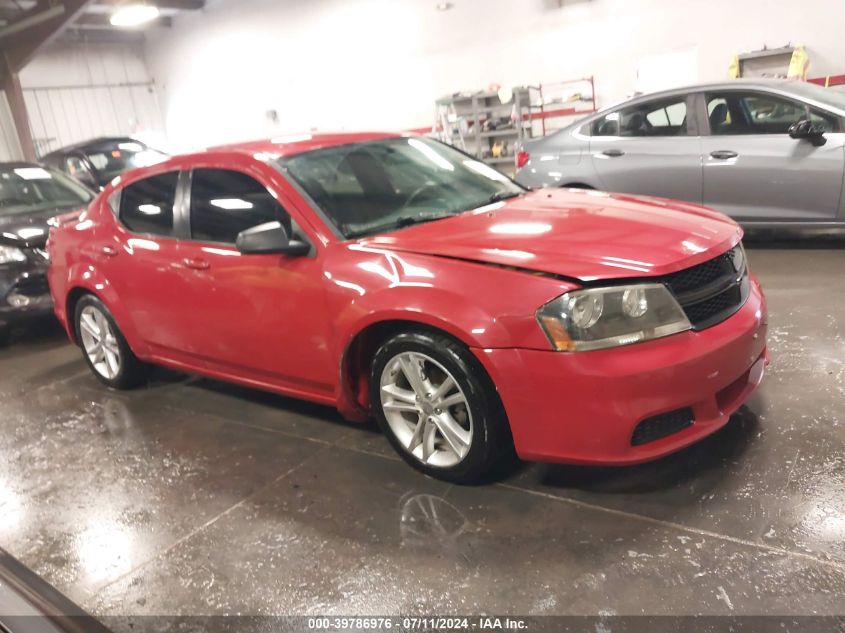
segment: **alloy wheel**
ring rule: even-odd
[[[473,436],[472,416],[466,397],[452,374],[442,365],[427,355],[417,352],[403,352],[393,357],[385,366],[380,381],[381,406],[388,425],[405,450],[426,465],[449,468],[461,462],[470,450]]]
[[[85,353],[94,369],[103,377],[109,380],[114,380],[120,372],[121,364],[121,354],[115,333],[109,321],[103,312],[91,305],[87,305],[80,313],[79,326],[80,335]]]

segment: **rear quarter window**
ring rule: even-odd
[[[164,236],[172,236],[174,232],[174,209],[178,172],[174,171],[146,178],[124,187],[120,195],[119,216],[120,220],[131,232]]]

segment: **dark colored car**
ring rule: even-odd
[[[93,198],[93,193],[61,173],[37,165],[24,163],[0,163],[0,339],[4,335],[8,325],[23,318],[41,314],[51,314],[52,306],[46,276],[48,262],[46,243],[49,231],[48,221],[55,216],[84,208]]]
[[[129,169],[152,165],[168,158],[166,154],[158,151],[137,140],[127,137],[108,137],[93,139],[53,151],[42,158],[43,163],[69,174],[90,188],[96,190],[102,189],[114,178]]]

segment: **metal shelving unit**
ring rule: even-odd
[[[532,121],[543,106],[539,87],[525,86],[514,89],[510,102],[502,103],[497,92],[479,92],[471,94],[456,94],[436,101],[437,117],[433,133],[443,141],[456,146],[505,173],[512,174],[515,168],[515,154],[525,141],[534,136]]]

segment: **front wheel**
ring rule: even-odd
[[[86,295],[79,300],[75,310],[74,321],[78,340],[82,348],[86,362],[96,377],[107,386],[117,389],[129,389],[142,383],[148,375],[148,366],[137,359],[123,336],[110,312],[100,300],[92,295]]]
[[[377,421],[396,451],[413,467],[433,477],[458,483],[475,483],[488,478],[512,454],[512,440],[502,405],[488,376],[478,361],[465,346],[446,336],[421,331],[401,333],[387,340],[374,355],[370,379],[372,408]]]

